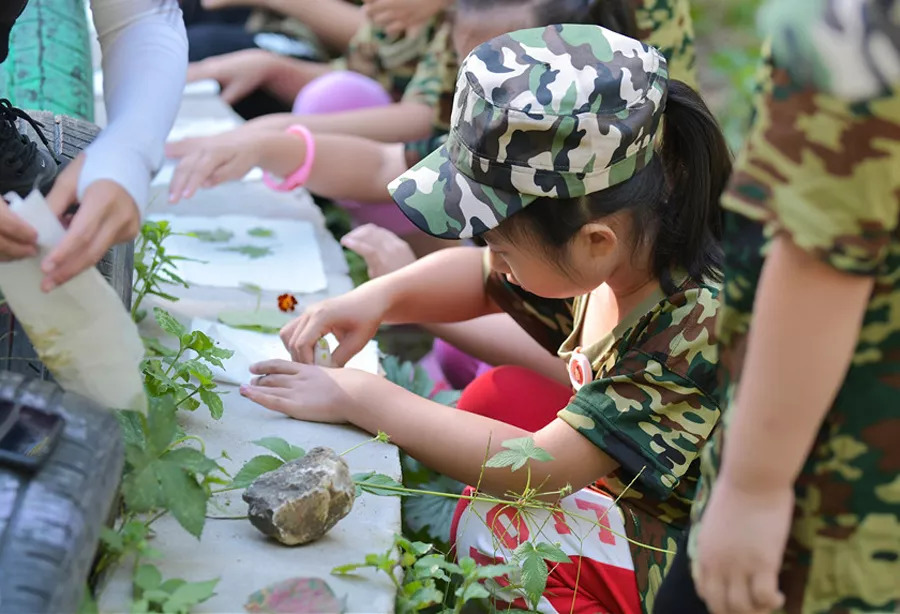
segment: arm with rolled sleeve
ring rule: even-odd
[[[151,178],[163,161],[163,147],[178,110],[185,82],[187,65],[187,41],[181,12],[177,0],[91,0],[93,18],[103,55],[104,95],[109,123],[99,136],[86,150],[85,164],[78,183],[79,199],[90,184],[100,179],[109,179],[121,185],[133,199],[142,213],[146,209]]]

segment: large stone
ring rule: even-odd
[[[300,545],[319,539],[350,511],[355,497],[355,487],[346,462],[332,450],[318,446],[302,458],[286,463],[276,470],[261,476],[246,489],[243,498],[249,505],[249,518],[252,524],[263,533],[287,545]]]

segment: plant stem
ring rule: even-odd
[[[175,403],[175,407],[178,408],[180,407],[182,403],[193,397],[198,393],[200,392],[201,388],[197,387],[194,391]]]
[[[380,441],[378,437],[374,437],[353,446],[339,455],[340,456],[344,456],[366,445]]]
[[[166,451],[173,450],[176,446],[188,441],[192,440],[197,441],[200,445],[200,450],[202,454],[206,455],[205,443],[202,439],[197,436],[191,435],[187,435],[171,443],[166,449]]]

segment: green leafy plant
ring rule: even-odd
[[[201,582],[188,582],[182,579],[170,579],[164,581],[160,572],[154,565],[144,564],[137,568],[133,578],[133,589],[136,599],[131,608],[132,614],[141,614],[147,612],[163,612],[167,614],[188,614],[193,607],[207,600],[214,595],[214,590],[219,580],[217,579]]]
[[[179,299],[162,289],[165,284],[172,284],[187,288],[188,283],[177,274],[177,262],[190,260],[184,257],[167,254],[164,242],[170,237],[175,235],[167,221],[148,221],[142,227],[141,233],[136,242],[135,257],[135,265],[131,315],[136,322],[142,321],[147,313],[140,308],[147,295],[156,296],[169,301],[176,301]]]
[[[146,389],[151,397],[163,398],[171,394],[176,400],[176,407],[194,411],[202,404],[207,406],[213,419],[219,419],[222,415],[224,407],[209,365],[223,367],[222,360],[232,357],[233,351],[220,348],[205,334],[199,331],[190,331],[167,312],[159,307],[153,309],[156,321],[162,329],[177,339],[178,349],[165,348],[158,343],[151,343],[148,349],[148,357],[142,362]]]
[[[255,312],[259,311],[261,304],[263,289],[258,285],[248,282],[240,282],[239,288],[243,291],[253,295],[256,297],[256,301]]]

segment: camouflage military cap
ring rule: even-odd
[[[628,179],[652,159],[656,131],[665,105],[668,80],[666,60],[657,50],[630,38],[595,25],[559,25],[508,33],[479,46],[464,60],[459,73],[453,107],[452,129],[445,144],[390,184],[389,189],[405,215],[427,234],[450,239],[468,238],[489,231],[539,197],[572,198],[599,191]]]

